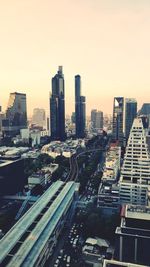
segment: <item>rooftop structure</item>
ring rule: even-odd
[[[127,205],[125,211],[125,217],[129,219],[147,220],[150,221],[150,207],[148,206],[141,206],[131,205]]]
[[[77,184],[73,182],[69,182],[66,184],[60,181],[55,182],[37,201],[21,218],[0,241],[0,263],[2,267],[6,266],[11,267],[22,267],[43,266],[47,259],[52,253],[54,247],[57,241],[57,239],[66,221],[69,211],[71,212],[72,205],[76,199],[76,195],[78,188]]]

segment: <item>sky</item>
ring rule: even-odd
[[[51,90],[51,79],[56,73],[59,65],[63,65],[65,84],[66,114],[70,114],[74,109],[74,76],[80,73],[82,81],[82,94],[86,96],[87,108],[87,115],[90,114],[91,109],[96,108],[108,114],[112,114],[114,96],[120,96],[137,98],[139,109],[143,102],[150,102],[150,0],[56,0],[0,0],[0,104],[5,112],[10,92],[22,92],[27,94],[27,98],[28,116],[32,114],[33,108],[38,107],[46,109],[48,114],[49,106],[49,93]]]

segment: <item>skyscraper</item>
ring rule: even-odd
[[[96,127],[96,119],[97,109],[93,109],[92,111],[91,109],[91,118],[92,128],[95,129]]]
[[[14,92],[15,93],[10,93],[10,95],[6,112],[6,118],[9,122],[9,133],[14,134],[18,133],[20,129],[26,128],[27,126],[27,116],[26,99],[26,94],[25,94]]]
[[[122,203],[129,203],[139,205],[146,205],[147,203],[147,195],[148,187],[150,183],[150,157],[147,144],[146,141],[146,133],[147,129],[145,129],[143,123],[142,118],[135,118],[132,127],[129,137],[123,164],[121,171],[121,175],[119,185],[120,183],[120,196]]]
[[[133,122],[136,117],[137,113],[137,102],[136,100],[131,98],[127,98],[126,100],[125,98],[125,127],[124,131],[126,140],[128,139],[130,132]]]
[[[144,115],[150,117],[150,103],[144,103],[138,113],[138,116]]]
[[[101,111],[97,111],[96,122],[96,129],[98,130],[102,130],[103,128],[103,112]]]
[[[113,139],[114,141],[118,141],[120,145],[123,145],[123,120],[124,104],[124,98],[122,97],[116,97],[114,98],[113,111]]]
[[[75,115],[76,133],[76,137],[79,138],[83,138],[85,135],[85,130],[86,112],[86,107],[85,96],[81,96],[81,79],[80,75],[76,75],[75,78]]]
[[[50,118],[51,132],[51,136],[53,140],[65,140],[66,136],[65,131],[65,94],[64,77],[62,69],[62,65],[61,67],[60,65],[57,73],[52,79],[52,92],[50,98]]]
[[[92,129],[98,131],[103,129],[103,112],[101,111],[97,111],[97,109],[93,109],[92,111],[91,109],[91,117]]]

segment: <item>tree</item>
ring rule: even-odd
[[[31,189],[32,195],[39,196],[37,195],[42,195],[43,193],[43,189],[42,185],[38,184],[35,186],[34,186],[32,190]]]
[[[43,165],[47,165],[53,162],[54,160],[52,157],[45,153],[39,155],[38,159],[42,164]]]

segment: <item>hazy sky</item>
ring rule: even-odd
[[[58,65],[63,65],[65,80],[66,104],[66,113],[71,113],[74,109],[74,75],[80,74],[82,79],[82,93],[86,96],[87,104],[87,114],[90,113],[91,108],[96,108],[102,110],[106,113],[112,113],[113,96],[136,97],[140,107],[143,102],[150,102],[150,0],[41,0],[0,0],[0,103],[5,111],[10,91],[23,92],[27,94],[28,112],[30,115],[34,107],[45,107],[48,111],[49,101],[49,93],[51,89],[51,79],[57,71]]]

